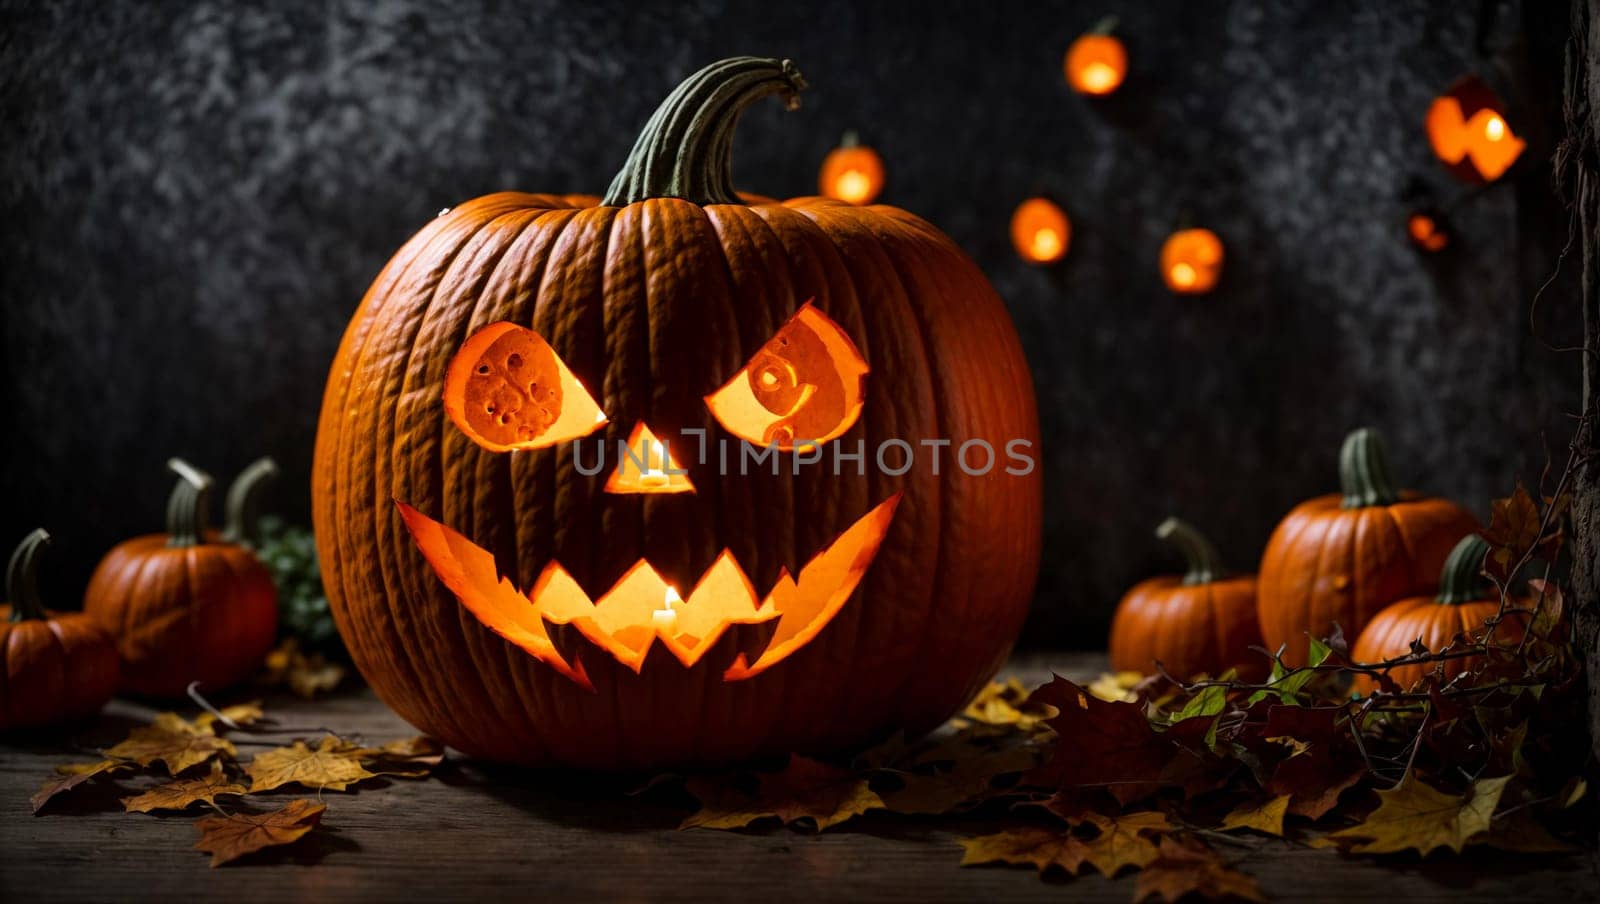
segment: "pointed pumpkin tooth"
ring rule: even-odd
[[[569,622],[565,623],[553,621],[544,613],[543,619],[548,635],[558,654],[570,665],[576,669],[582,647],[587,641],[577,626]]]
[[[741,654],[747,666],[755,663],[763,655],[773,639],[781,618],[774,617],[758,623],[742,623],[730,624],[719,641],[711,661],[718,669],[725,670],[735,664]]]

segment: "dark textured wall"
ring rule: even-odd
[[[1389,434],[1402,478],[1485,510],[1485,500],[1543,463],[1539,434],[1576,405],[1576,367],[1531,334],[1527,306],[1565,239],[1566,218],[1550,198],[1547,167],[1566,20],[1564,3],[1281,2],[883,3],[329,2],[133,4],[84,1],[0,6],[0,369],[4,369],[0,536],[6,544],[40,522],[59,536],[48,584],[72,606],[95,558],[117,538],[156,528],[168,482],[161,462],[178,452],[224,476],[267,451],[286,466],[282,506],[304,519],[311,443],[325,369],[350,312],[388,255],[438,209],[495,189],[601,191],[654,105],[681,76],[718,57],[751,52],[793,57],[814,85],[797,114],[766,104],[746,118],[735,151],[741,186],[776,196],[813,192],[817,163],[843,130],[854,126],[885,155],[891,179],[883,199],[929,217],[975,257],[1010,305],[1037,374],[1050,510],[1031,644],[1097,645],[1120,590],[1171,561],[1149,532],[1170,511],[1210,528],[1232,561],[1249,566],[1277,518],[1298,499],[1332,489],[1335,444],[1350,426],[1371,422]],[[1514,178],[1459,205],[1455,247],[1425,260],[1402,241],[1403,191],[1417,177],[1447,198],[1459,191],[1431,159],[1419,124],[1431,96],[1462,72],[1487,66],[1486,48],[1507,64],[1536,144]],[[1095,103],[1069,93],[1058,68],[1067,42],[1107,11],[1119,12],[1135,63],[1122,93]],[[1220,232],[1231,255],[1221,290],[1198,300],[1164,292],[1153,265],[1162,236],[1186,217]],[[1010,207],[1041,186],[1064,197],[1077,229],[1069,262],[1052,272],[1022,265],[1007,246]],[[1558,279],[1537,330],[1560,345],[1570,285]]]

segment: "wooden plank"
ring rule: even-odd
[[[71,739],[84,749],[39,739],[0,745],[0,901],[102,900],[161,901],[211,897],[238,900],[479,900],[506,897],[598,899],[752,899],[776,901],[1128,901],[1133,880],[1091,877],[1041,882],[1029,869],[959,868],[959,838],[998,829],[993,819],[927,820],[875,814],[819,835],[774,828],[749,833],[675,829],[686,812],[661,799],[629,797],[620,783],[564,773],[529,773],[479,763],[451,761],[434,779],[365,787],[351,793],[327,793],[324,827],[289,849],[213,871],[195,850],[193,818],[123,814],[114,793],[78,793],[36,817],[28,815],[28,799],[56,764],[84,759],[94,747],[114,741],[152,711],[120,700],[93,726]],[[1530,859],[1476,851],[1468,858],[1437,858],[1386,866],[1266,840],[1246,840],[1232,852],[1272,897],[1282,900],[1595,900],[1600,886],[1585,857]],[[299,725],[327,727],[379,741],[415,733],[363,689],[312,703],[274,700],[268,710]],[[1104,657],[1084,654],[1019,657],[1007,671],[1035,684],[1054,671],[1083,680],[1101,671]]]

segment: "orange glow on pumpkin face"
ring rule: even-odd
[[[483,625],[581,685],[592,688],[581,661],[586,647],[593,647],[638,673],[658,646],[688,669],[706,660],[730,681],[752,678],[786,658],[821,632],[848,600],[875,557],[901,498],[897,493],[862,516],[803,566],[797,579],[785,571],[761,598],[730,551],[724,551],[684,598],[642,559],[596,601],[556,562],[549,562],[531,590],[524,594],[498,572],[493,555],[453,530],[401,502],[396,502],[409,532],[438,576]]]
[[[1179,294],[1201,294],[1211,291],[1219,281],[1224,259],[1223,245],[1215,232],[1202,228],[1182,230],[1174,233],[1164,243],[1160,253],[1160,268],[1164,281],[1170,290]]]
[[[1011,234],[1014,247],[1020,257],[1032,263],[1047,264],[1061,260],[1068,251],[1071,237],[1071,224],[1065,212],[1053,202],[1043,197],[1035,197],[1025,201],[1016,208],[1011,221]]]
[[[1101,96],[1114,92],[1125,80],[1127,69],[1127,54],[1122,42],[1109,34],[1090,33],[1080,36],[1069,48],[1063,63],[1065,76],[1070,86],[1077,92],[1088,95]]]
[[[526,593],[499,573],[494,553],[400,500],[395,502],[414,542],[441,581],[481,624],[577,683],[593,689],[582,661],[588,650],[602,653],[638,673],[657,650],[686,669],[708,661],[728,682],[750,678],[780,662],[820,633],[854,593],[887,533],[900,499],[898,492],[858,518],[792,576],[785,568],[764,594],[758,593],[731,551],[724,549],[685,596],[643,558],[595,600],[557,561],[550,560]],[[808,302],[720,389],[704,399],[715,419],[736,437],[790,451],[808,441],[827,442],[848,430],[861,415],[868,365],[843,329]],[[501,321],[475,332],[453,358],[445,378],[444,405],[449,419],[478,445],[492,452],[535,450],[587,435],[607,422],[604,412],[541,335],[525,327]],[[669,446],[640,420],[603,489],[606,494],[683,494],[692,500],[695,488]]]
[[[756,353],[739,373],[704,400],[717,420],[729,433],[756,445],[776,444],[780,450],[789,451],[810,441],[825,443],[843,434],[858,420],[864,401],[864,380],[870,369],[845,331],[808,302]]]
[[[819,192],[824,196],[856,205],[867,205],[877,198],[884,185],[885,172],[882,160],[871,147],[850,143],[853,139],[847,136],[846,142],[833,149],[825,158],[819,174]]]
[[[619,462],[604,488],[604,492],[616,494],[639,493],[649,494],[694,492],[694,487],[667,445],[658,439],[641,420],[633,429],[623,450],[619,450]]]
[[[1479,78],[1469,77],[1458,82],[1431,104],[1425,118],[1425,128],[1434,153],[1458,177],[1468,182],[1487,183],[1501,178],[1520,156],[1527,143],[1514,133],[1504,116],[1499,98]]]
[[[507,322],[496,322],[476,332],[455,355],[447,369],[443,404],[451,420],[473,441],[492,452],[543,448],[586,436],[607,422],[602,410],[542,336],[532,330]]]

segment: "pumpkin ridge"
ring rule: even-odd
[[[397,433],[400,411],[386,411],[373,396],[400,384],[401,391],[416,366],[418,345],[427,334],[426,326],[436,308],[443,306],[441,291],[459,272],[460,261],[482,252],[503,220],[526,215],[527,207],[512,207],[474,224],[448,257],[430,266],[418,287],[405,294],[412,299],[409,315],[377,334],[375,346],[365,356],[355,372],[367,375],[363,393],[355,401],[362,411],[372,411],[370,432],[374,435],[365,483],[371,486],[371,499],[380,500],[391,496],[396,477],[404,472],[394,469],[394,460],[400,453]],[[389,551],[406,549],[397,544],[389,522],[395,517],[388,507],[374,503],[364,515],[370,531],[373,562],[368,567],[381,588],[394,627],[395,648],[407,667],[425,677],[413,685],[412,692],[421,696],[429,711],[441,716],[454,737],[468,736],[454,719],[450,693],[436,686],[431,676],[440,673],[440,661],[420,648],[431,647],[427,637],[437,632],[428,630],[414,605],[401,605],[402,600],[428,599],[426,588],[410,586],[407,570]],[[438,492],[445,498],[443,481]]]
[[[879,261],[878,275],[894,285],[896,298],[902,300],[897,316],[909,319],[914,326],[905,339],[914,343],[925,370],[918,376],[925,382],[932,397],[929,426],[940,435],[946,404],[933,353],[929,343],[926,319],[911,299],[916,296],[902,266],[889,251],[883,235],[868,227],[876,215],[869,213],[858,217],[840,216],[838,212],[855,210],[844,205],[808,205],[790,207],[822,234],[844,263],[847,259],[838,237],[846,234],[858,252],[866,247]],[[930,636],[938,626],[933,610],[934,597],[930,596],[918,607],[913,626],[916,636],[905,648],[919,650],[927,648]],[[941,586],[940,575],[947,557],[948,527],[941,523],[932,558],[925,566],[933,577],[932,586]],[[943,507],[950,468],[944,468],[938,477],[928,476],[927,504]],[[889,699],[899,701],[905,697],[907,687],[915,681],[927,679],[908,670],[899,679]],[[859,638],[859,623],[865,613],[857,611],[851,621],[850,648],[854,650]],[[854,270],[847,263],[844,272],[852,288],[851,295],[859,301],[861,297]],[[884,494],[885,476],[873,473],[869,493]],[[871,585],[865,578],[856,593],[867,594]],[[864,355],[871,354],[864,342],[858,345]],[[903,488],[897,478],[890,492]],[[880,419],[873,418],[872,430]]]
[[[906,298],[934,297],[940,300],[937,311],[955,309],[974,316],[986,305],[1004,306],[990,288],[986,298],[978,285],[966,285],[976,267],[952,242],[931,239],[924,231],[904,219],[868,212],[859,218],[859,227],[873,237],[906,290]],[[930,305],[909,305],[927,367],[929,385],[934,404],[934,426],[944,432],[952,429],[952,405],[947,385],[959,371],[952,363],[972,354],[971,345],[960,345],[957,339],[983,343],[991,354],[1003,347],[1016,348],[1020,343],[1008,318],[1002,323],[990,323],[987,334],[970,332],[985,321],[977,316],[960,335],[941,338],[931,322]],[[988,587],[969,589],[990,591],[990,611],[971,609],[961,612],[961,624],[950,627],[948,636],[957,637],[986,630],[985,622],[1008,604],[993,589],[998,581],[1027,586],[1007,589],[1030,597],[1037,571],[1037,547],[1016,559],[1008,574],[992,576]],[[956,585],[951,572],[962,567],[960,560],[950,554],[955,526],[942,523],[935,561],[935,584],[942,594],[962,594],[969,587]],[[992,427],[1009,427],[1036,440],[1038,434],[1035,408],[1028,404],[1019,424],[998,424],[985,418],[982,409],[963,418],[974,434]],[[945,619],[935,617],[934,598],[930,598],[917,648],[927,649],[930,634],[944,626]],[[987,380],[1017,382],[1016,391],[1032,399],[1032,379],[1022,380],[1014,370],[1003,374],[989,374]],[[952,495],[951,481],[957,480],[957,468],[944,468],[936,481],[941,502]],[[1025,613],[1013,609],[1010,622],[996,633],[1013,638]],[[991,676],[1010,647],[1007,643],[987,666]],[[965,573],[960,584],[969,585],[978,576]],[[924,286],[915,277],[917,271],[929,274]],[[1030,520],[1042,519],[1042,509],[1036,507]],[[972,288],[970,297],[956,288]],[[975,486],[966,490],[969,495],[980,493]]]
[[[380,535],[374,523],[363,528],[351,510],[360,503],[355,478],[370,464],[361,460],[356,448],[376,426],[375,388],[366,376],[385,343],[390,326],[382,317],[398,306],[423,300],[423,290],[443,277],[446,268],[482,228],[480,224],[467,222],[466,214],[511,207],[510,198],[493,194],[459,205],[448,215],[430,220],[387,264],[358,309],[335,361],[324,403],[327,420],[319,426],[318,450],[327,457],[318,470],[326,469],[328,484],[316,511],[321,514],[316,535],[328,538],[324,568],[336,572],[337,584],[329,588],[335,621],[348,616],[363,656],[374,657],[385,666],[375,672],[388,675],[415,660],[403,635],[405,617],[395,611],[382,564],[362,555],[359,547],[373,543]],[[429,694],[412,686],[376,687],[379,697],[409,721],[422,710],[417,701],[427,702],[427,710],[437,710]],[[372,585],[384,599],[388,619],[359,605]],[[453,740],[463,736],[447,721],[430,725],[438,733],[455,732]],[[356,530],[338,530],[335,525],[340,517],[351,517]],[[442,268],[433,263],[437,250],[445,250]],[[376,643],[367,638],[370,632],[384,638]],[[327,434],[332,448],[325,448],[321,437]],[[354,409],[360,417],[352,422],[348,415]]]
[[[512,709],[520,709],[526,716],[515,729],[520,755],[526,756],[529,746],[539,751],[542,758],[550,758],[552,749],[545,732],[537,728],[537,711],[552,711],[556,701],[550,690],[551,682],[537,671],[546,667],[541,663],[530,663],[522,652],[499,638],[484,637],[471,656],[476,660],[480,652],[498,665],[497,673],[509,676],[513,697]],[[524,304],[529,308],[527,319],[536,330],[545,323],[565,321],[561,313],[547,313],[563,296],[551,280],[569,272],[558,264],[574,229],[588,227],[590,219],[604,219],[599,259],[603,261],[609,246],[610,225],[615,213],[603,208],[577,208],[542,245],[537,280],[524,273],[521,279],[532,285]],[[513,496],[518,494],[518,487],[525,487],[552,514],[549,520],[555,522],[557,509],[554,474],[565,452],[557,448],[542,455],[508,456],[508,477]],[[519,582],[523,580],[525,560],[531,572],[533,562],[522,550],[539,543],[542,529],[521,512],[514,512],[513,537],[517,548],[515,569],[511,573]],[[457,607],[457,618],[465,637],[473,630],[465,625],[467,615]],[[545,531],[549,550],[556,549],[554,531]],[[550,229],[542,215],[529,228]],[[584,543],[592,551],[592,538]],[[499,696],[489,689],[491,699]],[[563,357],[572,366],[571,358]]]
[[[479,499],[497,485],[487,474],[497,472],[511,456],[462,455],[462,468],[472,470],[474,491],[459,496],[469,506],[466,511],[449,511],[448,501],[453,498],[443,456],[449,430],[448,419],[430,416],[437,408],[439,394],[431,391],[443,380],[437,354],[426,356],[417,364],[418,343],[438,338],[429,326],[436,323],[449,332],[445,344],[460,344],[479,325],[502,318],[489,315],[483,308],[504,299],[489,292],[509,255],[552,209],[542,203],[550,199],[535,195],[524,199],[528,205],[504,211],[485,221],[448,261],[417,317],[418,328],[406,347],[405,366],[398,373],[400,398],[405,399],[428,390],[429,402],[412,411],[402,403],[393,413],[393,430],[399,435],[401,417],[411,424],[406,446],[419,439],[432,449],[426,456],[397,442],[384,442],[379,446],[391,449],[388,465],[391,482],[437,486],[442,512],[472,530],[477,527]],[[459,616],[412,620],[420,648],[428,651],[451,645],[441,641],[458,641],[451,647],[474,665],[472,681],[486,698],[502,703],[484,676],[479,657]],[[396,559],[396,579],[409,599],[432,599],[437,592],[415,570],[402,567]],[[387,523],[394,538],[401,536],[390,507],[379,505],[381,531]],[[449,701],[456,689],[435,686],[432,678],[423,682],[430,693]],[[429,676],[444,674],[440,663],[448,658],[430,656],[426,671]],[[499,562],[504,537],[495,534],[492,553]],[[426,436],[438,436],[435,442],[427,443]],[[554,208],[569,219],[573,214]],[[438,605],[448,608],[453,599]]]

